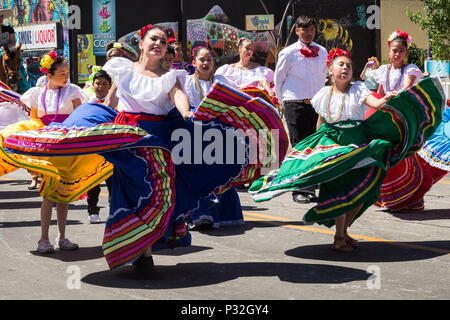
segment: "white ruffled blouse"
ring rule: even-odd
[[[198,79],[198,81],[201,92],[199,93],[196,83],[194,75],[187,75],[185,85],[184,91],[188,99],[191,106],[197,107],[205,96],[206,96],[211,86],[211,82],[208,80],[204,80]]]
[[[413,84],[414,85],[421,80],[422,76],[422,72],[415,64],[410,64],[405,67],[402,81],[396,86],[397,82],[400,80],[401,74],[401,69],[391,69],[389,76],[389,87],[387,83],[387,78],[389,70],[389,65],[383,65],[374,71],[372,75],[375,82],[383,86],[384,93],[386,94],[393,91],[400,91],[403,87],[409,76],[414,76],[416,77]]]
[[[178,79],[183,89],[186,76],[186,71],[172,69],[158,78],[153,78],[134,71],[134,63],[127,58],[117,57],[108,61],[103,68],[111,77],[114,83],[117,87],[117,92],[116,94],[119,99],[117,111],[138,113],[142,112],[157,115],[166,115],[174,106],[169,96],[169,93],[176,83]]]
[[[228,64],[226,64],[218,68],[214,76],[219,75],[225,77],[229,81],[233,83],[236,87],[240,88],[251,85],[263,89],[260,85],[258,81],[266,80],[270,83],[274,81],[274,72],[270,69],[263,66],[259,66],[253,69],[246,70],[235,68]]]
[[[343,100],[344,94],[337,94],[333,92],[329,106],[329,113],[328,110],[328,98],[332,87],[329,86],[324,87],[312,98],[311,103],[317,114],[323,117],[329,123],[347,120],[364,120],[368,106],[363,103],[367,96],[371,94],[371,92],[363,82],[357,80],[350,88],[345,97],[341,118],[339,118],[340,109]]]
[[[33,87],[28,90],[21,96],[20,100],[28,106],[37,109],[37,116],[40,118],[46,115],[65,114],[70,114],[74,109],[73,104],[73,100],[80,99],[82,103],[87,102],[87,98],[79,86],[69,83],[60,89],[48,89],[45,95],[45,104],[44,101],[44,95],[46,86],[41,86]],[[59,107],[58,104],[58,94],[59,96]]]

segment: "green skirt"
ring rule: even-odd
[[[355,121],[349,120],[331,124],[327,123],[323,124],[316,133],[309,136],[297,144],[286,157],[279,168],[260,178],[253,183],[249,190],[254,201],[259,202],[269,200],[285,192],[320,185],[318,204],[308,211],[303,219],[306,224],[319,223],[330,227],[334,225],[334,219],[354,208],[363,205],[354,220],[360,216],[365,210],[377,201],[382,183],[388,169],[419,150],[423,144],[433,133],[441,121],[445,103],[445,96],[439,80],[434,78],[426,78],[408,90],[399,94],[365,121]]]

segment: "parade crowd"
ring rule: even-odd
[[[120,43],[110,43],[106,48],[107,64],[93,67],[91,77],[83,89],[69,82],[70,68],[66,61],[53,50],[39,61],[43,75],[34,86],[19,96],[3,84],[0,109],[3,119],[0,134],[0,176],[21,168],[28,170],[32,179],[29,189],[39,188],[42,198],[41,215],[41,233],[36,250],[42,253],[78,249],[78,245],[67,238],[66,227],[69,203],[86,198],[89,223],[103,223],[98,206],[101,182],[105,181],[108,189],[109,215],[106,220],[102,249],[110,269],[132,264],[141,277],[151,277],[154,271],[153,251],[191,245],[191,230],[204,227],[218,228],[245,224],[237,188],[246,189],[256,202],[267,201],[286,192],[292,193],[292,202],[314,204],[303,217],[304,224],[316,223],[335,228],[335,237],[331,249],[340,252],[351,252],[358,249],[358,241],[350,237],[348,229],[370,206],[375,205],[393,211],[421,211],[425,208],[424,197],[431,187],[449,171],[448,105],[438,79],[424,76],[418,66],[405,62],[412,37],[398,29],[387,38],[390,63],[381,66],[376,57],[370,57],[356,82],[351,55],[347,51],[337,48],[329,50],[314,42],[317,29],[316,20],[301,15],[295,22],[296,42],[281,50],[274,70],[254,62],[255,45],[251,38],[238,39],[239,61],[216,68],[212,52],[208,47],[192,48],[190,62],[183,61],[183,44],[170,37],[161,29],[150,24],[140,30],[140,59],[136,63],[124,57]],[[272,157],[279,162],[279,167],[264,175],[263,170],[272,163],[250,162],[249,150],[252,138],[239,140],[235,146],[214,151],[235,154],[245,149],[245,163],[230,162],[222,163],[174,163],[173,154],[178,141],[174,141],[173,134],[181,129],[193,134],[198,127],[217,131],[215,139],[224,138],[229,130],[278,131],[277,139],[269,135],[265,139],[266,145],[277,144],[277,153]],[[209,150],[208,142],[199,143],[192,138],[192,149],[185,149],[182,157]],[[58,235],[54,242],[49,240],[49,228],[54,204],[56,208]]]

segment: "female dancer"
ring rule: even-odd
[[[153,273],[152,251],[163,248],[190,245],[190,235],[186,227],[186,217],[200,208],[201,200],[225,192],[227,188],[253,180],[260,175],[260,168],[272,163],[250,162],[247,155],[243,162],[214,162],[210,164],[203,158],[209,150],[210,144],[197,134],[213,128],[216,135],[220,133],[224,142],[229,129],[240,129],[244,131],[279,130],[280,134],[278,159],[283,159],[287,148],[287,138],[281,121],[275,109],[264,101],[215,82],[195,113],[193,122],[188,99],[181,89],[186,78],[185,71],[173,69],[167,72],[160,65],[166,51],[167,37],[162,30],[149,25],[141,29],[139,46],[142,54],[140,61],[135,63],[120,57],[108,61],[103,68],[111,77],[114,83],[105,102],[110,106],[118,105],[119,114],[112,108],[98,104],[96,109],[87,104],[78,107],[64,123],[60,131],[53,128],[9,136],[5,144],[10,151],[35,155],[50,154],[57,148],[59,155],[101,153],[109,163],[114,164],[113,184],[109,217],[107,221],[103,243],[103,252],[111,269],[133,263],[139,274],[150,277]],[[237,155],[238,146],[223,145],[222,154],[232,151]],[[21,140],[29,141],[29,146],[41,145],[40,150],[21,147]],[[270,135],[266,140],[267,145],[275,143]]]
[[[336,233],[332,249],[347,252],[354,250],[358,243],[348,235],[347,228],[370,206],[376,202],[388,166],[393,165],[402,159],[422,141],[432,134],[441,120],[443,102],[440,82],[430,79],[424,80],[421,86],[414,87],[414,93],[426,91],[430,99],[425,102],[406,92],[390,100],[397,93],[391,92],[380,99],[373,97],[365,85],[360,82],[351,85],[352,73],[351,59],[346,51],[337,49],[330,51],[328,59],[329,68],[333,81],[333,85],[322,89],[313,97],[312,104],[319,115],[318,131],[298,143],[283,162],[279,170],[270,173],[254,182],[249,190],[255,201],[263,201],[293,189],[306,187],[320,183],[320,192],[317,206],[309,210],[303,218],[304,222],[324,224],[330,227],[336,224]],[[366,106],[378,108],[388,101],[390,105],[380,109],[368,119],[363,122]],[[419,115],[415,110],[422,110]]]
[[[236,188],[232,187],[217,198],[218,204],[211,201],[204,203],[202,209],[198,209],[198,213],[189,215],[187,222],[190,229],[204,225],[214,228],[220,228],[221,226],[238,225],[244,224],[243,214],[239,197]],[[184,90],[189,100],[190,105],[196,110],[203,99],[206,96],[214,81],[218,80],[223,82],[227,80],[220,76],[214,77],[214,60],[208,48],[204,47],[195,47],[192,52],[192,63],[196,70],[194,74],[186,77],[186,82]]]
[[[424,208],[423,197],[423,191],[420,195],[416,194],[422,184],[430,184],[425,181],[418,154],[414,153],[393,167],[388,170],[386,177],[381,188],[380,197],[375,205],[394,211],[398,211],[403,209],[410,210],[421,210]],[[409,35],[405,32],[398,30],[391,34],[388,40],[389,56],[391,63],[387,65],[383,65],[373,73],[373,78],[379,85],[378,93],[382,96],[393,91],[402,91],[407,90],[421,79],[422,73],[415,64],[405,64],[407,52],[411,42]]]
[[[249,86],[253,86],[265,90],[273,99],[275,96],[274,90],[270,87],[274,79],[274,72],[268,68],[251,61],[254,51],[254,44],[251,39],[241,38],[238,43],[240,60],[236,63],[232,64],[226,64],[217,69],[215,76],[220,75],[226,78],[238,88],[243,88]]]
[[[9,133],[18,130],[31,129],[55,122],[61,122],[65,120],[73,110],[86,99],[79,87],[72,84],[68,84],[69,72],[69,66],[62,57],[57,56],[56,52],[52,52],[43,57],[41,61],[41,71],[45,73],[47,78],[47,82],[45,86],[31,88],[24,94],[20,98],[23,103],[30,107],[30,116],[31,120],[26,123],[22,122],[6,127],[5,131]],[[49,240],[49,228],[51,220],[53,203],[56,202],[57,215],[58,235],[56,243],[60,250],[75,250],[79,246],[71,242],[65,237],[65,230],[68,211],[68,204],[60,202],[53,198],[54,194],[51,190],[44,191],[47,180],[43,179],[41,190],[41,194],[43,197],[41,208],[41,237],[39,241],[37,250],[42,253],[49,253],[54,251],[54,247]],[[9,162],[9,157],[4,157],[3,160],[16,166],[21,166],[19,162]],[[45,170],[45,166],[32,171],[44,172],[39,170]],[[28,164],[33,165],[33,161],[30,159]]]

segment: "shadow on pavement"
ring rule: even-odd
[[[245,205],[243,205],[241,206],[243,211],[267,211],[268,209],[269,208],[263,207],[251,206]]]
[[[31,176],[29,180],[0,180],[0,184],[4,184],[19,185],[29,185],[31,182]]]
[[[403,220],[416,221],[437,220],[444,219],[450,219],[450,209],[425,209],[424,211],[416,212],[403,212],[391,213],[391,215],[395,217]]]
[[[291,221],[287,222],[281,221],[245,221],[245,225],[225,226],[216,229],[206,226],[201,226],[189,231],[193,232],[197,232],[208,235],[213,236],[221,237],[222,236],[227,236],[240,235],[254,228],[262,228],[277,227],[287,225],[304,225],[303,221]]]
[[[29,251],[32,255],[39,256],[59,260],[65,262],[70,262],[90,260],[101,258],[104,256],[101,245],[94,247],[81,247],[77,250],[71,251],[66,251],[55,249],[54,253],[47,254],[41,253],[37,251]]]
[[[32,221],[24,221],[4,222],[0,222],[0,228],[8,228],[27,227],[38,227],[42,226],[40,220],[34,220]],[[66,225],[78,225],[83,224],[78,220],[67,220]],[[52,220],[50,225],[57,225],[57,221],[56,220]]]
[[[38,200],[40,201],[26,201],[16,202],[18,201],[12,202],[1,202],[0,205],[0,210],[13,209],[31,209],[40,208],[41,206],[42,200]]]
[[[346,253],[338,252],[331,250],[331,244],[301,246],[290,250],[284,251],[286,255],[298,258],[305,259],[329,261],[354,262],[395,262],[423,260],[445,255],[445,252],[440,252],[414,247],[415,246],[422,246],[431,247],[435,249],[450,250],[450,241],[407,242],[399,243],[367,242],[363,241],[359,241],[359,247],[352,252]]]
[[[153,252],[153,255],[172,256],[181,256],[187,254],[199,252],[212,249],[214,248],[210,247],[209,247],[192,245],[188,247],[178,247],[174,249],[164,249]]]
[[[32,190],[34,191],[26,190],[20,191],[0,191],[0,199],[12,199],[27,198],[40,197],[40,194],[38,190]]]
[[[212,285],[229,281],[242,277],[277,277],[282,281],[294,283],[318,283],[337,284],[355,281],[367,280],[371,275],[365,271],[352,268],[319,264],[314,264],[262,262],[224,263],[196,262],[198,263],[180,263],[174,266],[155,266],[156,272],[154,279],[140,279],[132,266],[125,267],[110,271],[103,271],[90,274],[83,278],[82,282],[103,287],[141,289],[170,289],[194,287]]]

